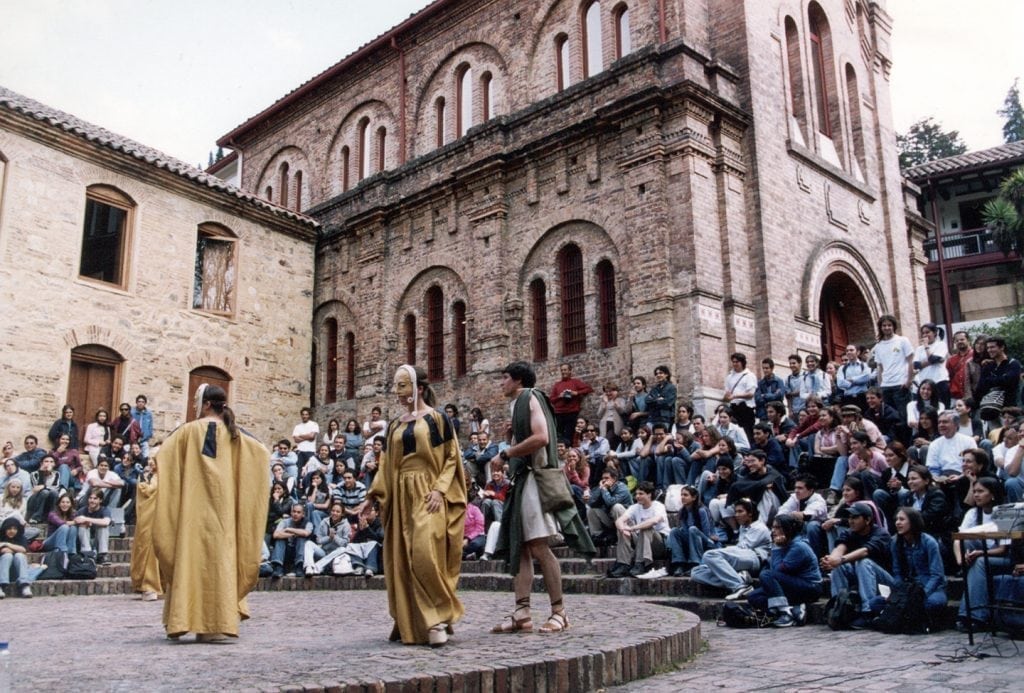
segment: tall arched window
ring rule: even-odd
[[[376,171],[379,172],[385,170],[385,159],[387,135],[385,126],[382,126],[377,129],[376,138],[377,154]]]
[[[466,306],[464,302],[460,301],[456,301],[452,306],[452,325],[453,343],[455,354],[455,375],[458,377],[467,374],[467,345],[466,322]]]
[[[338,341],[338,324],[336,318],[328,318],[325,322],[326,341],[325,390],[324,404],[331,404],[337,401],[338,377],[337,363]]]
[[[231,315],[235,312],[237,288],[237,237],[230,229],[215,223],[203,223],[198,226],[194,266],[193,309],[224,315]]]
[[[620,4],[616,8],[613,14],[615,21],[615,57],[618,59],[632,52],[631,37],[629,22],[629,8],[624,4]]]
[[[269,202],[273,202],[273,190],[272,186],[267,186],[265,189],[265,199]]]
[[[841,131],[830,30],[827,18],[820,6],[815,1],[808,6],[810,57],[813,97],[816,110],[816,126],[819,133],[819,152],[824,158],[842,167],[841,156],[842,139],[839,135]]]
[[[599,0],[595,0],[585,9],[583,28],[584,79],[597,74],[604,70],[602,47],[601,14]]]
[[[366,178],[370,173],[370,118],[363,118],[359,123],[359,180]]]
[[[570,66],[569,43],[567,35],[563,33],[556,36],[555,41],[556,74],[557,84],[557,89],[559,92],[567,88],[571,84],[570,77]]]
[[[428,377],[435,381],[443,379],[444,375],[444,343],[443,294],[441,288],[433,285],[426,293],[427,337],[427,367]]]
[[[480,85],[482,105],[481,114],[481,122],[487,122],[492,116],[492,76],[489,71],[482,74],[480,80]]]
[[[459,73],[457,80],[457,105],[456,109],[457,131],[459,137],[464,136],[473,125],[473,89],[471,68],[467,66]]]
[[[530,292],[531,308],[533,321],[532,327],[533,360],[538,361],[546,361],[548,357],[548,332],[546,287],[543,279],[537,278],[530,283]]]
[[[104,185],[88,186],[85,204],[85,217],[83,222],[80,251],[79,275],[83,278],[111,284],[122,288],[127,285],[133,235],[135,202],[119,189]]]
[[[602,349],[617,346],[616,301],[615,272],[611,262],[606,259],[598,263],[596,270],[596,281],[598,293],[599,335]]]
[[[445,145],[445,129],[446,109],[444,97],[438,97],[435,103],[435,139],[437,148]]]
[[[854,155],[851,159],[851,167],[854,175],[858,180],[865,181],[866,155],[864,141],[864,130],[861,109],[861,101],[855,68],[847,62],[846,67],[846,80],[848,107],[850,115],[850,127]]]
[[[787,16],[784,21],[786,42],[788,77],[791,114],[792,120],[791,135],[800,145],[805,145],[807,141],[807,119],[804,90],[805,86],[802,67],[800,44],[797,26],[793,17]]]
[[[574,244],[569,244],[558,253],[558,261],[560,280],[562,315],[562,350],[565,355],[585,352],[586,348],[583,267],[581,250]]]
[[[278,176],[280,176],[280,180],[278,182],[278,186],[281,190],[281,199],[277,201],[283,208],[288,206],[288,161],[282,161],[281,166],[278,170]]]
[[[295,184],[295,197],[294,210],[301,213],[302,205],[302,194],[303,174],[301,170],[295,172],[294,178]]]
[[[345,397],[350,400],[355,398],[355,340],[354,333],[350,331],[345,334],[346,371],[345,376],[346,380],[345,387]]]
[[[350,150],[347,145],[342,147],[341,154],[341,174],[342,190],[343,192],[348,190],[350,186]]]
[[[414,315],[410,313],[405,316],[404,323],[405,340],[406,364],[415,365],[416,361],[416,319]]]

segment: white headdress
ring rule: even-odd
[[[411,381],[412,393],[411,401],[412,405],[412,410],[415,411],[418,409],[418,395],[417,378],[415,369],[412,365],[404,364],[399,366],[396,372],[396,379],[397,377],[397,373],[404,370],[409,376]]]

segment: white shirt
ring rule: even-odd
[[[921,368],[915,377],[915,382],[919,383],[925,380],[931,380],[936,383],[949,380],[949,375],[945,361],[948,356],[948,348],[945,341],[937,339],[927,347],[931,356],[938,356],[942,358],[940,362],[933,364],[928,363],[929,354],[925,352],[926,346],[920,345],[915,349],[913,361],[921,363]]]
[[[809,521],[815,521],[822,522],[828,518],[828,510],[826,502],[822,496],[818,493],[813,493],[808,499],[804,510],[800,511],[800,502],[795,494],[791,494],[787,500],[778,508],[778,514],[785,514],[799,511],[806,515],[810,516]]]
[[[731,369],[725,379],[725,391],[735,394],[747,392],[751,393],[749,397],[734,397],[730,402],[743,402],[752,408],[755,406],[754,394],[757,386],[757,378],[749,369],[745,369],[739,373]]]
[[[667,516],[667,512],[664,505],[658,501],[652,501],[649,507],[645,508],[639,503],[634,503],[628,508],[624,514],[626,524],[636,525],[651,519],[656,519],[657,521],[653,528],[656,531],[664,537],[668,536],[670,529]]]
[[[318,424],[311,420],[304,423],[297,424],[293,429],[293,439],[298,436],[313,433],[318,435],[310,440],[305,440],[296,444],[295,450],[303,452],[316,452],[317,446],[317,441],[320,431]]]
[[[908,357],[913,357],[914,349],[907,338],[899,335],[895,335],[890,339],[877,342],[872,351],[872,355],[880,370],[879,386],[884,387],[898,387],[906,384],[908,371],[907,362]]]
[[[962,460],[961,455],[964,451],[976,448],[975,439],[956,432],[952,438],[941,436],[932,441],[929,445],[926,465],[935,476],[941,476],[948,471],[957,474],[962,473]]]

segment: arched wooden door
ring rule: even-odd
[[[109,412],[114,411],[120,387],[121,366],[124,360],[121,355],[109,348],[94,343],[73,348],[71,355],[67,401],[75,410],[75,419],[78,423],[80,434],[84,435],[85,427],[93,421],[96,411],[101,408],[105,409]]]
[[[874,340],[874,331],[872,315],[867,302],[856,283],[847,275],[841,272],[834,272],[824,282],[819,302],[819,318],[822,325],[821,344],[823,359],[839,362],[847,344],[871,344]]]
[[[199,386],[204,383],[218,386],[224,389],[227,394],[229,405],[231,401],[231,376],[226,372],[218,368],[209,366],[203,366],[192,370],[189,375],[188,396],[186,403],[186,422],[196,419],[194,404],[194,396]]]

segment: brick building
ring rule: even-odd
[[[317,218],[324,228],[317,248],[314,308],[314,392],[320,420],[380,404],[394,366],[412,360],[427,367],[443,401],[478,404],[500,416],[492,376],[513,357],[533,360],[546,388],[564,359],[595,386],[670,364],[683,394],[702,408],[718,400],[731,351],[784,360],[790,352],[834,352],[848,341],[871,341],[876,317],[894,312],[910,330],[926,312],[920,217],[906,214],[889,104],[891,21],[882,3],[859,0],[437,0],[225,135],[217,144],[238,151],[243,189]]]
[[[73,404],[82,433],[98,408],[109,408],[147,394],[158,439],[189,417],[192,394],[200,381],[215,382],[227,387],[231,403],[246,428],[264,440],[289,434],[301,407],[308,402],[308,357],[310,353],[315,221],[245,193],[164,154],[0,87],[0,296],[5,328],[0,339],[0,406],[5,414],[4,437],[19,441],[31,432],[47,447],[46,434],[65,402]]]

